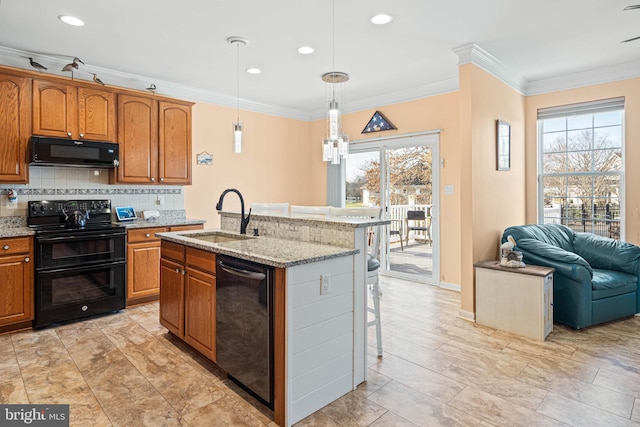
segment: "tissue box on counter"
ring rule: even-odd
[[[158,210],[144,210],[143,213],[143,217],[145,220],[149,220],[154,221],[160,218],[160,214]]]

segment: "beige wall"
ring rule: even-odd
[[[309,153],[314,152],[309,135],[310,131],[308,122],[243,111],[240,112],[240,119],[244,124],[244,148],[242,153],[236,155],[232,150],[232,124],[236,119],[236,109],[201,103],[197,103],[193,108],[193,185],[184,187],[185,208],[189,217],[205,219],[207,228],[219,228],[219,220],[215,205],[222,191],[228,188],[237,188],[243,195],[247,209],[252,202],[286,202],[302,204],[323,204],[325,200],[319,201],[318,192],[324,197],[324,184],[320,186],[316,176],[323,171],[324,163]],[[204,151],[213,154],[213,166],[196,165],[196,154]],[[229,194],[224,200],[224,209],[240,209],[237,195]]]
[[[498,255],[498,240],[507,226],[525,223],[525,97],[482,69],[472,64],[460,66],[460,136],[462,154],[460,174],[462,183],[461,207],[463,212],[468,212],[472,215],[462,215],[460,227],[462,231],[461,244],[461,310],[470,313],[475,311],[474,263],[486,259],[495,259]],[[509,122],[511,126],[511,171],[496,171],[496,119]]]
[[[537,223],[537,110],[541,108],[625,96],[625,144],[624,148],[625,166],[625,219],[626,223],[625,240],[635,244],[640,244],[640,193],[637,189],[640,181],[640,127],[640,79],[636,78],[610,83],[528,97],[526,101],[526,153],[527,165],[526,183],[527,205],[526,218],[528,223]]]

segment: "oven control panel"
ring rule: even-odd
[[[111,200],[52,200],[50,201],[28,201],[28,218],[49,217],[56,217],[66,212],[68,213],[78,210],[95,214],[111,214]]]

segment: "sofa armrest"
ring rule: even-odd
[[[577,282],[591,281],[593,274],[593,270],[587,261],[579,255],[565,250],[556,246],[545,243],[535,239],[522,238],[516,241],[517,246],[514,248],[523,252],[525,262],[530,264],[547,266],[555,268],[557,273],[561,274]]]
[[[603,237],[590,233],[576,233],[576,237],[574,241],[574,250],[581,256],[594,268],[619,271],[638,276],[640,276],[640,248],[632,244],[609,238]]]

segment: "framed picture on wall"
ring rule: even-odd
[[[496,149],[497,171],[510,171],[510,144],[511,140],[510,123],[500,120],[496,120]]]

